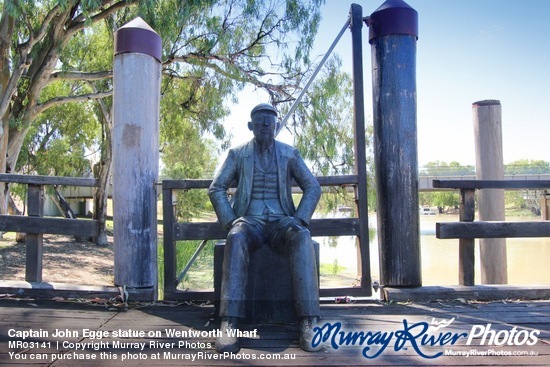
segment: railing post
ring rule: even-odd
[[[461,238],[459,241],[459,285],[472,286],[475,284],[475,239],[467,239]],[[475,215],[475,189],[461,189],[460,192],[461,198],[459,218],[461,222],[473,222]]]
[[[371,294],[371,284],[368,223],[368,199],[366,163],[365,117],[364,98],[363,58],[362,43],[362,33],[363,19],[361,6],[352,3],[350,11],[350,22],[352,38],[353,66],[354,104],[354,123],[355,163],[355,170],[358,180],[356,195],[357,214],[360,222],[358,247],[359,251],[358,267],[360,272],[361,278],[360,283],[362,288],[366,289],[366,293]]]
[[[142,299],[157,298],[158,283],[157,252],[157,184],[159,164],[159,125],[161,65],[162,48],[160,36],[155,32],[139,17],[117,30],[115,34],[115,52],[113,72],[113,174],[114,238],[115,254],[114,281],[116,286],[125,286],[130,290],[134,289]]]
[[[25,280],[29,282],[42,282],[43,250],[43,233],[26,233],[26,267]],[[44,187],[41,185],[28,184],[28,189],[27,208],[28,216],[33,217],[42,217],[44,208]]]
[[[176,243],[174,239],[174,225],[175,221],[173,197],[173,190],[170,188],[165,188],[163,182],[163,238],[164,260],[164,294],[165,294],[175,291],[177,286],[176,281],[177,262],[176,261]]]
[[[504,176],[502,135],[502,119],[500,102],[496,100],[486,100],[473,103],[474,136],[476,155],[476,178],[483,180],[502,180]],[[481,280],[483,284],[507,284],[507,263],[506,238],[486,238],[479,240],[480,246]],[[478,199],[479,221],[503,221],[505,217],[505,198],[503,189],[481,189],[478,193]]]
[[[419,227],[417,135],[416,116],[416,44],[418,32],[418,13],[402,0],[388,0],[373,13],[368,20],[372,57],[373,98],[374,154],[376,168],[378,225],[380,256],[380,283],[386,286],[409,287],[421,286],[420,232]]]
[[[550,220],[550,193],[549,193],[545,191],[542,198],[541,199],[541,220]]]

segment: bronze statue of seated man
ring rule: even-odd
[[[299,320],[300,347],[307,351],[317,350],[311,347],[312,331],[319,316],[319,291],[315,255],[308,226],[321,194],[320,186],[304,162],[297,149],[274,139],[277,126],[277,111],[272,105],[264,103],[253,108],[248,126],[255,136],[251,141],[230,150],[226,159],[209,188],[209,196],[221,225],[229,230],[225,247],[219,313],[221,317],[221,336],[217,338],[215,346],[218,352],[237,352],[240,348],[238,339],[230,330],[238,328],[238,319],[244,317],[248,267],[250,254],[261,246],[267,245],[274,251],[289,256],[292,284],[296,314]],[[304,191],[299,206],[295,206],[292,196],[292,179]],[[232,203],[228,200],[227,191],[234,180],[238,184]]]

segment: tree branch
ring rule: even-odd
[[[105,121],[107,125],[106,127],[110,129],[112,128],[112,117],[109,109],[106,105],[103,100],[103,98],[96,98]],[[91,87],[94,93],[95,94],[99,94],[102,92],[99,92],[94,84],[90,82],[86,83]]]
[[[92,72],[70,71],[59,71],[53,72],[50,76],[50,81],[59,80],[85,80],[89,81],[107,79],[113,77],[113,70],[107,70],[105,71]]]
[[[31,35],[27,45],[26,44],[27,54],[33,48],[35,44],[39,42],[46,36],[51,23],[52,23],[53,19],[61,13],[61,9],[59,5],[56,5],[46,16],[46,17],[42,23],[41,27],[37,34],[33,36],[31,31]]]
[[[19,61],[21,62],[15,67],[7,85],[3,91],[2,96],[0,103],[0,116],[4,116],[9,106],[11,100],[16,91],[17,85],[22,75],[24,70],[28,68],[30,65],[24,62]]]
[[[73,102],[81,102],[89,100],[101,99],[112,95],[112,90],[108,90],[110,91],[84,94],[80,95],[73,96],[59,97],[53,98],[45,102],[35,105],[30,113],[34,116],[54,106],[66,103]]]
[[[123,0],[115,3],[111,5],[107,8],[96,14],[90,17],[91,22],[94,23],[105,19],[119,10],[123,9],[136,4],[139,1],[135,0]],[[86,20],[82,14],[77,17],[75,17],[69,26],[66,33],[67,37],[71,37],[77,32],[87,27]]]
[[[224,76],[241,82],[250,83],[256,86],[264,89],[272,96],[278,93],[282,97],[286,98],[292,97],[290,93],[287,89],[292,88],[297,89],[297,86],[289,84],[283,85],[264,82],[259,79],[252,74],[246,72],[246,70],[232,62],[230,58],[223,57],[218,55],[207,55],[189,54],[187,55],[173,58],[170,62],[184,62],[203,66],[213,70],[218,73]],[[222,62],[238,70],[241,75],[233,75],[214,63],[208,62],[208,60],[213,60]]]

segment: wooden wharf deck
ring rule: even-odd
[[[318,353],[307,353],[300,350],[296,342],[297,334],[296,325],[243,325],[240,330],[253,332],[257,328],[257,337],[243,338],[241,350],[237,358],[210,359],[223,356],[213,350],[213,336],[186,337],[182,338],[168,335],[169,331],[215,331],[220,323],[212,318],[213,306],[188,304],[135,304],[125,308],[85,303],[3,299],[0,303],[0,365],[5,366],[258,366],[358,366],[362,365],[399,366],[550,366],[550,300],[533,301],[467,302],[462,300],[421,303],[384,303],[376,301],[352,304],[322,304],[322,325],[326,322],[342,322],[342,330],[350,331],[395,332],[405,328],[417,323],[426,323],[434,327],[433,321],[455,320],[448,326],[434,331],[433,335],[470,333],[475,325],[489,326],[501,343],[512,333],[520,343],[530,333],[538,331],[534,345],[488,345],[488,340],[482,345],[482,335],[474,336],[470,345],[466,345],[467,339],[464,335],[453,346],[448,340],[445,346],[421,346],[420,338],[416,339],[420,351],[431,356],[447,350],[455,354],[429,359],[419,356],[409,340],[400,350],[395,350],[396,333],[384,352],[374,359],[366,359],[360,354],[365,346],[343,346],[336,350],[328,345]],[[13,341],[22,339],[9,334],[30,329],[46,331],[48,335],[24,339],[37,344],[14,346]],[[109,335],[101,339],[92,339],[83,335],[85,329],[107,332]],[[144,336],[113,336],[114,331],[143,331]],[[145,343],[144,350],[112,344],[116,342]],[[88,346],[82,351],[75,348],[91,342],[104,343],[98,351]],[[56,337],[52,334],[56,329],[75,336]],[[141,354],[141,359],[121,361],[123,356],[137,357]],[[156,342],[174,344],[175,348],[164,348]],[[411,334],[419,334],[419,328],[409,330]],[[72,358],[85,356],[89,359],[77,360]],[[377,350],[374,346],[368,353],[372,355]],[[467,357],[457,354],[476,353]],[[259,359],[265,355],[272,359]],[[177,349],[180,340],[184,345]],[[60,353],[64,359],[56,358]]]

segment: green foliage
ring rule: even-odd
[[[161,36],[163,72],[160,125],[160,153],[164,164],[163,175],[172,178],[198,178],[211,177],[216,163],[214,159],[216,148],[225,148],[229,142],[221,119],[229,114],[228,104],[236,102],[238,92],[250,84],[268,91],[273,102],[290,99],[309,64],[309,53],[320,21],[319,9],[324,0],[275,0],[267,3],[255,0],[175,0],[55,1],[5,0],[2,21],[9,19],[14,29],[0,45],[4,54],[11,58],[6,63],[17,82],[15,90],[0,105],[9,107],[10,137],[7,165],[17,172],[70,176],[90,175],[91,166],[98,160],[108,165],[109,157],[112,98],[108,96],[112,90],[113,32],[139,15]],[[210,209],[205,191],[179,194],[178,216],[185,221]],[[24,70],[23,75],[17,76],[16,70]]]
[[[515,208],[518,209],[522,209],[526,208],[526,202],[523,196],[523,192],[519,190],[509,190],[505,191],[505,203],[507,207]]]
[[[507,209],[524,210],[532,215],[539,216],[541,215],[541,198],[543,198],[545,194],[545,190],[506,190],[505,193],[505,204]]]
[[[436,161],[427,163],[419,173],[420,176],[450,176],[471,175],[475,175],[475,167],[468,165],[463,166],[459,162],[453,161],[447,164],[446,162],[440,161]]]
[[[83,104],[72,103],[55,106],[38,116],[36,123],[32,125],[25,139],[16,168],[18,172],[27,172],[45,175],[68,176],[87,176],[91,171],[91,163],[88,157],[97,145],[97,137],[99,130],[99,124],[91,112],[91,103]],[[52,84],[43,91],[43,96],[59,95],[65,93],[73,87],[69,84],[60,82]]]
[[[352,81],[350,75],[340,71],[341,61],[338,57],[333,57],[327,63],[320,78],[313,83],[308,92],[306,102],[299,106],[292,120],[292,128],[295,134],[295,143],[302,153],[305,159],[313,163],[313,173],[323,175],[353,174],[354,164],[354,155],[353,151],[354,141],[353,128]]]
[[[526,174],[550,174],[550,162],[545,161],[541,160],[536,160],[524,159],[508,163],[510,164],[505,165],[505,174],[509,175]]]
[[[69,41],[60,54],[61,71],[67,71],[82,70],[91,71],[112,70],[114,48],[113,43],[113,35],[110,29],[103,23],[95,23],[82,32],[79,32]],[[79,79],[78,82],[83,83]]]
[[[353,106],[353,88],[351,75],[341,71],[341,59],[337,56],[333,56],[327,62],[318,77],[311,85],[304,102],[297,108],[288,128],[293,129],[295,140],[295,145],[312,168],[313,173],[317,175],[340,175],[353,174],[355,162],[354,141]],[[355,207],[353,195],[341,189],[331,191],[332,195],[324,194],[319,205],[320,210],[326,212],[335,210],[340,205]],[[371,149],[372,145],[372,125],[366,129],[368,184],[368,198],[370,211],[376,209],[376,196],[374,180],[374,167]]]
[[[432,200],[432,204],[440,208],[451,207],[456,207],[460,205],[460,196],[457,192],[453,191],[442,191],[440,192],[433,193]]]
[[[445,208],[454,208],[460,206],[460,196],[458,192],[454,191],[441,191],[437,192],[419,192],[419,205],[424,206],[436,206],[442,210]]]
[[[505,193],[505,203],[508,208],[521,209],[527,209],[536,215],[540,215],[540,197],[541,193],[534,190],[507,190]],[[419,175],[434,176],[456,176],[465,175],[476,176],[475,167],[471,166],[464,166],[457,162],[450,162],[448,165],[446,162],[437,161],[426,164],[420,171]],[[522,159],[504,165],[504,175],[513,175],[546,174],[550,173],[550,162],[539,160]],[[460,202],[459,194],[455,192],[447,191],[445,192],[425,192],[419,194],[419,200],[421,205],[437,206],[441,208],[458,206]]]
[[[162,37],[164,74],[169,80],[163,82],[163,97],[167,97],[174,106],[180,106],[181,116],[197,126],[202,133],[210,133],[227,145],[224,128],[218,122],[228,114],[227,103],[236,101],[237,92],[249,83],[269,91],[274,100],[290,96],[302,75],[320,19],[319,9],[324,0],[297,1],[293,0],[279,0],[268,3],[249,0],[191,0],[187,1],[165,0],[158,1],[146,0],[135,1],[119,0],[106,3],[98,0],[78,1],[5,1],[3,19],[8,15],[14,18],[13,46],[11,65],[17,69],[20,62],[29,62],[25,79],[20,77],[10,120],[17,124],[18,131],[26,135],[30,125],[36,122],[37,104],[55,100],[61,105],[68,97],[96,91],[103,92],[111,90],[110,71],[112,67],[113,31],[140,15]],[[44,91],[55,79],[49,76],[55,70],[55,78],[71,80],[72,89],[67,93],[47,96]],[[173,118],[163,118],[160,124],[168,123],[163,132],[171,130]],[[27,41],[40,34],[41,38],[33,38],[33,47],[26,50]],[[14,145],[10,159],[16,159],[19,153]],[[169,143],[170,133],[165,133],[163,143]],[[26,52],[30,53],[29,59],[17,59]],[[93,78],[88,77],[91,72],[97,75]],[[174,111],[174,107],[162,111]]]
[[[347,269],[346,268],[346,267],[339,265],[337,259],[335,259],[332,264],[328,263],[322,263],[320,266],[320,274],[323,275],[337,275],[341,272]]]
[[[170,124],[171,128],[162,134],[166,140],[161,151],[161,158],[164,165],[162,169],[162,176],[173,179],[191,179],[212,177],[216,162],[214,155],[214,143],[202,138],[199,130],[187,119],[179,117],[176,109],[164,114],[166,120],[164,126]],[[180,220],[187,220],[199,216],[201,212],[210,209],[210,202],[205,190],[192,190],[184,192],[177,192],[176,216]]]
[[[213,271],[214,267],[213,262],[214,242],[210,241],[202,250],[187,274],[178,287],[180,289],[185,289],[189,288],[198,289],[213,288]],[[176,277],[183,270],[200,244],[200,241],[178,241],[176,244],[176,256],[177,272]],[[164,250],[162,242],[162,238],[159,238],[157,262],[158,260],[158,273],[159,299],[163,300],[164,278]]]
[[[419,192],[419,205],[422,206],[432,206],[433,199],[434,193],[432,192]]]

